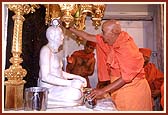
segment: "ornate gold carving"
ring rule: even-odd
[[[31,13],[35,12],[35,8],[37,8],[37,9],[41,7],[37,4],[7,4],[7,7],[17,15],[22,15],[27,14],[31,12]]]
[[[32,5],[24,4],[7,4],[8,8],[16,14],[12,17],[14,21],[13,39],[12,46],[12,51],[11,49],[12,55],[13,57],[10,58],[10,62],[13,64],[8,68],[10,69],[6,69],[4,73],[5,77],[9,80],[5,81],[6,89],[6,100],[5,105],[6,109],[10,109],[10,108],[14,109],[18,110],[16,109],[22,108],[23,104],[23,90],[24,84],[26,81],[22,78],[26,76],[27,72],[25,69],[24,70],[20,64],[23,60],[20,56],[22,52],[22,31],[23,21],[26,19],[22,16],[25,14],[28,14],[30,11],[31,13],[35,12],[35,8],[39,8],[40,7],[39,5],[31,4]],[[14,89],[14,93],[9,91],[13,90]],[[20,95],[16,94],[19,93],[20,93]],[[16,90],[17,93],[15,93]],[[10,101],[11,100],[13,101]]]
[[[96,4],[94,5],[93,6],[93,11],[92,18],[93,24],[95,27],[95,29],[99,29],[97,28],[101,25],[101,21],[104,15],[105,7],[105,5],[103,4]]]
[[[97,28],[101,25],[101,21],[103,17],[105,9],[105,5],[103,4],[48,4],[44,5],[46,8],[46,15],[45,20],[46,18],[46,24],[50,25],[51,21],[55,18],[60,19],[65,25],[66,28],[68,28],[73,25],[76,29],[80,30],[84,30],[86,28],[85,25],[85,21],[87,16],[91,16],[92,22],[93,22],[93,26],[95,26],[95,29],[99,29]],[[79,45],[82,40],[83,39],[79,38],[76,41]]]
[[[58,19],[60,18],[62,14],[60,8],[61,7],[57,4],[44,4],[44,5],[46,9],[46,11],[45,15],[46,13],[45,17],[45,21],[46,25],[50,25],[51,21],[55,18],[59,18]]]
[[[63,17],[62,15],[61,20],[65,23],[65,27],[67,28],[71,25],[70,24],[74,19],[74,17],[72,16],[77,10],[78,6],[74,4],[60,4],[61,10],[63,13]]]
[[[91,16],[93,23],[93,24],[96,28],[96,29],[101,25],[101,21],[103,17],[105,9],[105,5],[103,4],[46,4],[44,5],[46,8],[46,24],[50,24],[52,20],[52,19],[57,18],[61,20],[61,21],[65,23],[65,27],[68,28],[72,24],[70,23],[74,24],[77,29],[81,30],[85,29],[85,21],[87,16]]]

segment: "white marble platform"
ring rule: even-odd
[[[107,112],[117,111],[117,110],[114,104],[111,99],[112,98],[103,98],[105,99],[97,100],[97,102],[96,106],[92,109],[88,108],[84,105],[75,106],[69,107],[58,107],[60,106],[56,107],[52,107],[49,105],[47,110],[45,111],[55,112],[53,111],[58,112],[94,112],[98,111]]]
[[[109,98],[105,98],[98,100],[97,99],[97,103],[96,106],[92,109],[88,108],[84,105],[74,106],[65,107],[64,105],[64,107],[58,106],[52,106],[48,105],[47,108],[47,110],[45,111],[25,111],[24,109],[16,110],[7,110],[2,112],[5,113],[19,113],[17,112],[22,113],[107,113],[105,112],[109,113],[113,113],[117,112],[117,110],[114,104],[111,99],[112,98],[107,97]]]

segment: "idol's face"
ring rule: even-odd
[[[49,42],[53,44],[54,48],[55,49],[59,48],[63,43],[64,37],[62,30],[59,28],[53,28],[53,30],[51,30],[49,34],[51,35],[49,35],[50,37],[50,41]]]
[[[63,44],[64,36],[62,32],[55,32],[54,41],[56,46],[57,45],[58,47]]]

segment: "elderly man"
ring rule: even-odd
[[[62,29],[58,26],[51,26],[47,28],[46,35],[48,42],[49,43],[45,45],[41,48],[40,55],[40,60],[39,62],[40,66],[39,77],[39,81],[38,85],[41,87],[46,87],[49,89],[48,100],[48,104],[52,105],[65,106],[72,106],[81,104],[83,95],[82,90],[83,87],[86,87],[87,84],[86,79],[80,76],[67,73],[63,71],[62,70],[62,59],[58,56],[60,55],[59,48],[63,43],[64,36],[63,35]]]
[[[121,31],[121,27],[118,21],[114,20],[109,20],[105,22],[104,22],[102,26],[102,34],[97,35],[93,35],[73,28],[69,28],[70,31],[83,38],[87,40],[92,41],[97,43],[96,47],[98,60],[98,70],[102,72],[101,76],[98,77],[105,80],[107,80],[111,79],[111,83],[108,85],[100,89],[95,89],[91,92],[92,93],[86,97],[89,98],[96,98],[108,92],[110,92],[112,98],[115,103],[118,110],[123,111],[148,111],[152,110],[152,105],[150,88],[148,83],[145,77],[144,69],[143,68],[144,60],[142,54],[140,53],[138,48],[134,42],[133,39],[127,32]]]

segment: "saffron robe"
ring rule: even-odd
[[[150,88],[146,79],[145,80],[145,75],[143,67],[144,61],[142,54],[140,53],[138,48],[131,37],[125,32],[122,31],[118,38],[116,40],[114,44],[110,46],[109,45],[104,43],[100,35],[96,36],[97,40],[97,44],[98,66],[98,71],[102,70],[102,72],[98,74],[99,79],[111,79],[112,82],[120,77],[122,77],[125,82],[127,82],[127,84],[123,86],[123,87],[112,93],[112,98],[115,103],[118,110],[125,111],[129,111],[140,110],[138,111],[152,110],[152,102]],[[103,73],[103,77],[101,76]]]

